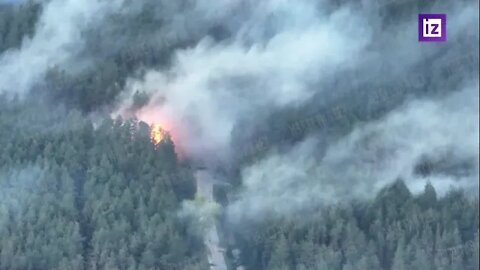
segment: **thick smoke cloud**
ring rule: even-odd
[[[242,172],[243,187],[229,210],[230,217],[240,218],[242,212],[252,213],[251,218],[259,217],[265,212],[287,214],[349,197],[368,197],[397,177],[403,177],[413,191],[419,191],[428,179],[442,192],[451,185],[470,187],[478,174],[476,137],[479,129],[471,122],[477,119],[478,79],[477,71],[459,61],[445,77],[441,70],[442,66],[469,57],[478,58],[478,3],[470,1],[430,4],[422,10],[412,9],[402,13],[400,8],[389,9],[388,4],[414,6],[406,1],[365,1],[341,4],[336,1],[290,0],[180,1],[152,1],[50,0],[44,2],[43,11],[32,39],[25,39],[20,48],[10,50],[0,56],[0,92],[25,94],[40,80],[51,67],[58,65],[70,72],[80,69],[93,58],[125,49],[122,44],[144,42],[173,50],[168,66],[145,71],[140,79],[132,74],[113,114],[128,116],[133,113],[143,121],[159,123],[172,133],[175,143],[186,156],[213,166],[221,166],[236,159],[238,147],[254,137],[258,130],[270,130],[270,120],[277,117],[279,125],[288,126],[289,122],[281,119],[290,110],[295,110],[299,121],[315,109],[341,105],[346,109],[363,105],[360,96],[368,96],[378,86],[394,91],[405,85],[398,99],[389,100],[381,119],[367,119],[370,123],[356,125],[342,134],[326,140],[312,133],[306,140],[293,141],[286,149],[274,149],[259,162],[247,166]],[[444,44],[423,44],[417,42],[416,12],[448,12],[448,42]],[[158,27],[139,29],[138,41],[131,32],[121,36],[124,23],[141,13],[146,6],[164,22]],[[89,52],[83,34],[86,29],[98,28],[99,51]],[[137,110],[132,110],[136,91],[146,92],[150,97],[149,104]],[[403,83],[417,73],[426,78],[420,83]],[[419,171],[422,162],[434,164],[428,172]],[[113,13],[116,19],[102,20]]]
[[[190,156],[218,161],[229,156],[231,137],[234,126],[240,119],[260,120],[268,112],[287,105],[302,103],[314,94],[316,89],[309,87],[322,79],[332,75],[337,71],[351,67],[357,60],[358,56],[367,43],[371,33],[368,28],[358,31],[354,25],[367,24],[358,16],[353,16],[349,7],[340,9],[331,14],[320,16],[309,2],[303,2],[293,5],[289,2],[267,1],[258,5],[256,11],[241,25],[232,39],[218,44],[207,36],[193,48],[176,52],[173,66],[166,71],[149,71],[141,81],[131,81],[128,87],[131,93],[139,89],[152,94],[151,104],[136,113],[140,118],[152,122],[159,122],[174,132],[178,131],[178,145]],[[275,17],[272,22],[263,22],[267,17]],[[172,121],[180,126],[170,127]],[[281,19],[284,23],[280,24],[274,21]],[[265,24],[271,24],[268,30]],[[130,106],[128,102],[122,108]]]
[[[100,21],[106,14],[115,10],[121,7],[121,0],[110,1],[92,0],[54,0],[50,1],[43,1],[43,12],[37,24],[34,36],[30,39],[25,39],[22,44],[21,48],[7,51],[0,56],[0,92],[14,93],[22,95],[29,91],[34,84],[41,80],[48,69],[58,65],[68,65],[70,69],[75,69],[74,57],[83,47],[82,33],[86,28],[91,27]]]
[[[319,1],[270,1],[253,4],[248,1],[236,1],[224,10],[238,10],[237,16],[219,18],[232,35],[220,41],[207,36],[191,48],[177,50],[170,68],[148,71],[143,78],[130,80],[117,113],[126,115],[132,106],[135,90],[150,93],[150,103],[136,112],[137,117],[148,122],[158,122],[174,133],[177,145],[189,156],[201,161],[217,164],[236,155],[235,144],[244,143],[247,136],[234,136],[238,133],[254,134],[254,129],[266,125],[266,119],[287,108],[296,108],[332,105],[341,96],[346,108],[356,103],[360,92],[368,93],[374,90],[360,85],[372,83],[394,91],[404,86],[398,98],[385,105],[390,113],[366,125],[357,127],[327,145],[313,136],[286,152],[274,151],[263,160],[244,169],[242,175],[243,186],[238,199],[229,209],[230,216],[238,218],[248,211],[253,219],[266,212],[284,214],[347,198],[371,196],[384,185],[401,176],[415,193],[422,189],[426,181],[431,181],[442,193],[450,186],[474,187],[478,171],[476,163],[478,130],[475,126],[477,118],[478,80],[475,60],[467,65],[457,59],[478,58],[478,11],[478,3],[470,2],[433,4],[422,10],[414,9],[404,14],[390,10],[387,15],[381,15],[388,7],[373,1],[335,6]],[[444,44],[422,44],[417,41],[417,12],[448,12],[448,42]],[[223,5],[211,3],[195,7],[206,15],[222,13]],[[435,164],[426,177],[417,171],[424,159]],[[454,62],[453,73],[443,74],[442,68]],[[423,82],[404,82],[416,75],[424,78]],[[314,151],[320,146],[327,149],[324,156]],[[401,106],[405,99],[410,101]]]
[[[273,154],[260,162],[244,169],[242,174],[243,186],[239,200],[230,205],[228,212],[232,220],[239,220],[243,218],[255,219],[273,213],[281,215],[297,213],[331,203],[337,203],[353,198],[371,199],[381,188],[398,179],[403,179],[412,192],[417,193],[422,192],[427,180],[431,182],[440,194],[444,194],[451,187],[464,187],[470,190],[478,190],[479,169],[478,164],[479,149],[478,84],[473,84],[440,100],[415,100],[392,112],[380,120],[357,127],[353,132],[329,146],[324,156],[317,158],[318,140],[310,138],[289,152],[281,154]],[[418,164],[425,159],[432,161],[429,175],[421,175],[416,171]]]

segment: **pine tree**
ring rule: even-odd
[[[394,257],[393,261],[392,270],[409,270],[410,268],[409,264],[408,264],[406,251],[405,244],[405,240],[402,238],[397,246]]]
[[[289,251],[287,242],[286,238],[282,235],[277,241],[275,244],[274,248],[269,261],[267,269],[272,270],[279,270],[290,269],[288,268],[289,262]]]

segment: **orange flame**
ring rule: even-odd
[[[159,124],[152,124],[151,129],[150,135],[152,142],[154,145],[158,145],[165,137],[165,132]]]
[[[152,144],[156,146],[158,145],[168,137],[172,142],[175,146],[175,151],[179,159],[183,159],[185,155],[180,140],[180,138],[184,139],[185,138],[181,128],[176,121],[176,117],[170,113],[154,106],[149,106],[142,108],[135,112],[136,118],[150,125],[150,136]]]

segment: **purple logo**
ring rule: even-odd
[[[418,14],[418,38],[420,42],[446,42],[446,14]]]

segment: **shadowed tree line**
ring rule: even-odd
[[[0,99],[0,243],[0,270],[19,269],[205,269],[202,242],[188,233],[186,224],[178,219],[177,214],[182,200],[193,197],[195,187],[190,173],[177,162],[173,143],[167,138],[155,148],[150,141],[148,124],[134,121],[102,120],[96,128],[78,112],[45,106],[37,101],[16,102]],[[174,177],[181,169],[182,177]]]
[[[162,43],[147,38],[168,22],[155,15],[155,0],[142,1],[138,13],[108,16],[105,26],[81,32],[87,45],[78,58],[92,60],[87,67],[73,73],[59,66],[49,70],[44,81],[34,88],[56,102],[54,106],[40,102],[34,96],[21,102],[0,97],[0,270],[87,269],[168,269],[203,270],[208,268],[202,242],[190,234],[187,225],[177,218],[180,202],[193,197],[194,189],[192,175],[176,158],[173,144],[168,138],[154,148],[149,139],[149,128],[145,123],[104,118],[89,120],[85,114],[111,105],[125,86],[125,80],[143,69],[167,66],[174,50],[195,43],[195,39],[172,38]],[[471,270],[478,269],[478,199],[472,200],[460,191],[453,191],[439,199],[433,186],[427,185],[423,194],[412,196],[402,181],[384,189],[373,201],[353,202],[327,207],[293,220],[270,218],[257,224],[250,224],[234,230],[241,256],[240,260],[248,269],[343,270],[361,269],[384,270]],[[434,79],[437,73],[425,74],[421,64],[410,72],[424,74],[425,81],[405,88],[405,77],[383,99],[378,97],[388,85],[381,82],[368,82],[329,100],[328,104],[319,103],[322,93],[300,108],[287,108],[272,114],[255,129],[268,140],[260,145],[261,153],[248,153],[241,157],[250,163],[267,153],[266,149],[282,144],[292,145],[317,131],[322,137],[334,138],[347,133],[359,122],[377,119],[406,100],[409,95],[441,95]],[[20,47],[23,40],[32,36],[42,7],[36,2],[31,1],[15,5],[0,5],[0,53]],[[386,15],[385,27],[406,14],[414,14],[424,6],[432,4],[412,1],[390,1],[382,9]],[[447,76],[463,76],[463,71],[479,68],[476,61],[454,66],[455,73]],[[216,39],[223,39],[230,34],[219,25],[206,30]],[[146,93],[138,92],[133,100],[139,106],[149,101]],[[419,164],[418,173],[426,175],[441,165],[430,166]],[[329,117],[331,104],[340,105],[341,114]],[[451,85],[456,86],[463,78],[457,77]],[[461,45],[460,50],[467,51],[472,48]],[[351,83],[346,79],[338,88]],[[238,147],[242,149],[247,145],[239,142]],[[376,89],[371,91],[356,91],[360,89]],[[349,1],[334,1],[339,5]],[[450,252],[460,247],[461,252]]]
[[[322,269],[335,270],[351,270],[356,269],[385,270],[479,270],[479,204],[478,199],[472,200],[458,190],[452,190],[445,196],[438,199],[434,186],[427,184],[423,193],[416,196],[412,195],[403,181],[399,180],[379,193],[373,201],[352,202],[324,208],[312,213],[301,213],[293,218],[270,218],[249,227],[239,228],[236,237],[238,246],[241,251],[240,261],[246,265],[247,269],[292,270]]]

